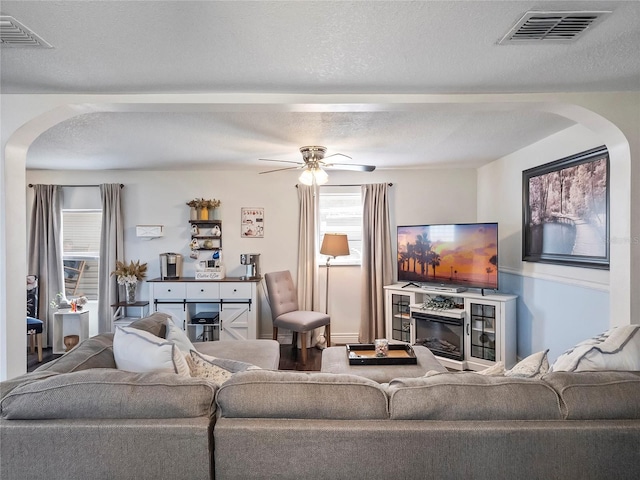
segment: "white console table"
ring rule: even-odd
[[[73,312],[69,310],[60,310],[54,314],[53,323],[53,343],[52,348],[53,354],[61,354],[65,353],[64,337],[70,335],[78,335],[80,343],[89,337],[89,311],[85,311]]]
[[[219,280],[197,280],[192,277],[184,277],[174,280],[148,279],[150,290],[150,301],[153,311],[162,312],[170,315],[177,326],[185,330],[191,341],[203,340],[211,335],[211,339],[228,340],[241,340],[256,339],[259,307],[257,299],[257,284],[259,279],[244,280],[238,277],[229,277]],[[191,319],[202,313],[217,313],[218,317],[214,324],[192,323]]]

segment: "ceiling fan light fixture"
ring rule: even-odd
[[[317,167],[314,171],[314,175],[315,181],[317,185],[322,185],[327,183],[329,178],[327,173],[321,168]]]
[[[299,181],[303,184],[309,186],[313,185],[313,181],[314,177],[312,172],[308,169],[305,169],[302,173],[299,178]]]
[[[318,185],[322,185],[328,182],[328,174],[322,169],[318,167],[314,167],[312,168],[308,168],[303,171],[299,178],[299,180],[302,184],[310,186],[314,184]]]

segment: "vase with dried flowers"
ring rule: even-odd
[[[195,215],[194,210],[197,212],[197,220],[209,220],[210,216],[209,213],[209,209],[214,209],[218,208],[221,204],[221,200],[212,199],[196,198],[186,203],[192,208],[190,215],[192,220],[196,220],[192,217]]]
[[[125,285],[126,297],[126,303],[130,304],[135,303],[137,286],[138,282],[146,277],[147,263],[141,264],[139,260],[135,262],[131,261],[128,265],[124,262],[118,261],[116,263],[116,269],[110,275],[116,275],[118,285]]]
[[[190,207],[190,220],[198,220],[198,213],[199,203],[197,198],[186,203],[186,205]]]

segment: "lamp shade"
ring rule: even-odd
[[[350,255],[350,253],[347,236],[346,234],[338,234],[326,233],[323,238],[322,244],[320,250],[321,254],[333,257]]]

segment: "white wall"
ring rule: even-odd
[[[501,285],[519,296],[517,305],[518,355],[522,357],[541,350],[550,349],[549,356],[551,361],[568,348],[621,322],[629,323],[629,317],[616,314],[616,305],[610,305],[610,285],[616,285],[616,272],[589,268],[581,268],[522,261],[522,171],[543,164],[602,145],[605,140],[581,125],[576,125],[478,169],[478,221],[498,220],[499,224],[499,263]],[[612,229],[620,220],[616,215],[615,193],[612,197],[611,213]],[[610,187],[614,192],[618,186],[613,182]],[[612,172],[617,166],[613,160],[611,166]],[[611,179],[618,178],[612,174]]]
[[[184,276],[194,276],[194,262],[189,259],[189,208],[185,203],[196,197],[215,198],[223,201],[220,210],[223,229],[223,260],[229,276],[242,276],[245,268],[240,265],[240,253],[260,253],[261,273],[289,269],[295,275],[297,268],[298,205],[296,185],[299,173],[286,171],[265,175],[244,171],[59,171],[27,170],[26,183],[79,184],[124,183],[123,198],[125,230],[125,249],[127,260],[140,260],[148,263],[148,278],[159,277],[159,253],[176,251],[185,257]],[[476,171],[469,169],[450,170],[382,170],[371,173],[347,172],[330,172],[330,184],[344,184],[392,182],[391,206],[392,238],[395,242],[395,225],[402,224],[475,221]],[[336,266],[331,269],[329,300],[332,319],[332,337],[336,343],[357,342],[360,318],[360,267]],[[240,234],[240,207],[263,207],[265,211],[265,238],[242,238]],[[136,224],[159,224],[164,226],[164,237],[150,240],[137,238],[134,233]],[[258,330],[259,337],[271,338],[270,313],[261,287],[261,323]],[[319,278],[320,299],[324,299],[325,283],[325,269],[321,267]],[[26,188],[28,212],[32,203],[32,189]],[[143,286],[139,298],[148,298],[147,288]]]

